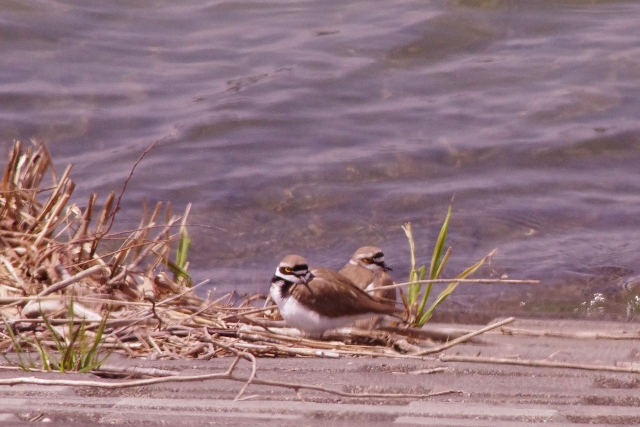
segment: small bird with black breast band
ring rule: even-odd
[[[377,297],[396,301],[396,289],[386,289],[378,290],[376,289],[384,286],[393,285],[393,280],[387,272],[393,270],[385,264],[384,254],[380,248],[372,246],[364,246],[355,251],[350,260],[339,272],[350,280],[360,288]]]
[[[298,255],[289,255],[280,262],[271,281],[270,293],[287,325],[298,329],[309,336],[319,338],[325,331],[346,326],[360,319],[369,317],[373,314],[384,315],[394,315],[402,311],[391,301],[380,300],[363,291],[350,280],[337,272],[323,267],[309,267],[305,259]]]
[[[378,289],[381,287],[395,284],[393,280],[387,272],[392,270],[385,263],[384,254],[380,248],[372,246],[363,246],[355,251],[348,263],[340,270],[341,274],[349,279],[357,286],[375,297],[396,302],[396,289]],[[364,320],[356,322],[356,326],[367,329],[377,326],[381,323],[383,317],[377,316],[367,321]]]

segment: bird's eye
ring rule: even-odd
[[[290,274],[292,273],[292,269],[288,267],[286,267],[285,266],[284,271],[286,274]]]
[[[363,258],[362,261],[366,264],[370,264],[372,263],[372,259],[370,258]]]

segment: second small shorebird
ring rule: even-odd
[[[384,315],[392,315],[401,311],[393,302],[380,300],[363,291],[350,280],[337,272],[326,268],[318,267],[309,268],[305,259],[298,255],[289,255],[280,262],[271,281],[270,295],[278,306],[281,314],[287,324],[300,330],[312,337],[321,337],[325,331],[349,325],[359,319],[369,317],[373,314]]]
[[[392,270],[385,263],[384,254],[380,248],[372,246],[364,246],[355,251],[350,260],[340,271],[341,274],[349,279],[360,288],[373,295],[380,298],[384,298],[395,301],[396,299],[396,289],[386,289],[378,290],[381,286],[393,285],[393,278],[386,272]]]
[[[355,251],[348,263],[339,272],[349,279],[360,288],[377,298],[384,299],[395,302],[397,297],[396,289],[378,289],[381,287],[394,284],[393,280],[387,272],[392,269],[385,264],[383,251],[380,248],[372,246],[364,246]],[[366,329],[370,329],[380,325],[384,317],[379,316],[375,316],[369,319],[356,321],[355,327]]]

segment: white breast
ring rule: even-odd
[[[363,315],[351,316],[345,316],[337,318],[331,318],[319,315],[318,313],[309,309],[301,304],[293,297],[280,298],[279,295],[273,295],[275,292],[271,295],[278,306],[281,314],[288,326],[296,328],[312,336],[319,336],[327,330],[343,327],[348,325],[363,317]]]

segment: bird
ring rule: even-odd
[[[360,288],[377,298],[389,300],[395,302],[397,298],[396,289],[378,289],[378,288],[394,284],[393,280],[387,272],[392,270],[385,263],[384,254],[380,248],[373,246],[363,246],[356,250],[349,261],[339,272],[341,274],[349,279]],[[377,326],[383,319],[379,316],[367,321],[363,320],[356,323],[356,326],[367,329]]]
[[[286,324],[300,330],[309,337],[320,338],[325,331],[346,326],[359,319],[369,317],[373,314],[384,315],[393,315],[401,311],[393,302],[380,300],[363,291],[350,280],[336,271],[322,267],[309,267],[305,259],[298,255],[288,255],[279,264],[271,281],[270,290],[270,296],[277,305]]]
[[[349,261],[349,262],[338,272],[349,279],[360,288],[375,296],[396,301],[396,289],[386,289],[378,290],[377,288],[394,284],[393,280],[387,272],[393,270],[385,264],[384,258],[384,254],[380,248],[372,246],[364,246],[356,250]]]

